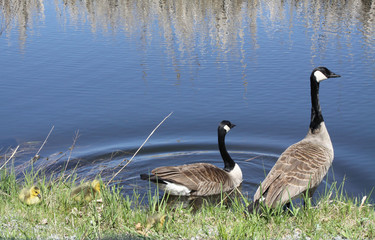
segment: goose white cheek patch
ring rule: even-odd
[[[228,125],[225,125],[224,128],[226,131],[227,132],[229,132],[230,128]]]
[[[322,81],[327,79],[327,78],[323,73],[319,71],[316,71],[315,70],[314,75],[317,81],[318,82]]]

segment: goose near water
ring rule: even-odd
[[[226,149],[225,144],[225,136],[235,125],[228,121],[224,120],[219,124],[218,131],[218,142],[219,148],[224,164],[224,168],[222,169],[212,164],[206,163],[198,163],[176,166],[166,166],[157,168],[152,170],[150,175],[146,174],[141,174],[140,177],[144,180],[148,180],[157,184],[163,190],[170,193],[171,195],[192,196],[205,196],[218,194],[222,192],[227,192],[240,185],[242,181],[242,172],[239,166],[232,159]]]
[[[321,81],[330,78],[336,78],[340,76],[332,72],[325,67],[317,67],[312,72],[310,77],[311,93],[311,120],[308,132],[304,139],[290,146],[284,151],[257,190],[254,196],[253,203],[248,206],[248,212],[251,213],[255,210],[259,211],[259,203],[262,202],[269,207],[273,208],[279,205],[289,204],[292,199],[299,197],[302,194],[308,193],[308,197],[311,198],[314,192],[326,174],[332,163],[334,156],[333,147],[326,127],[323,118],[319,101],[319,85]]]

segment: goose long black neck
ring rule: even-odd
[[[225,129],[219,127],[218,132],[218,142],[220,153],[224,162],[224,170],[228,172],[232,170],[235,166],[235,162],[233,160],[230,156],[226,149],[225,143],[225,139],[226,133]]]
[[[319,129],[321,122],[324,122],[323,117],[321,111],[319,100],[319,82],[317,82],[315,77],[313,73],[312,73],[310,78],[311,90],[311,105],[312,103],[311,112],[311,117],[310,128],[312,133],[316,132],[314,131],[318,129]]]

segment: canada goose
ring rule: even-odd
[[[21,201],[27,205],[37,204],[37,203],[41,202],[42,197],[41,196],[39,187],[33,186],[30,188],[26,188],[22,189],[19,195],[19,197],[20,201]]]
[[[225,136],[227,132],[235,126],[235,125],[228,121],[224,120],[219,124],[218,131],[218,142],[219,148],[224,164],[224,170],[212,164],[206,163],[198,163],[176,166],[166,166],[157,168],[151,171],[151,175],[145,174],[140,175],[141,179],[151,181],[159,185],[160,188],[168,192],[172,195],[197,196],[204,196],[218,194],[222,191],[225,192],[239,186],[242,181],[242,172],[240,168],[232,159],[226,149],[225,144]]]
[[[324,67],[317,67],[312,72],[310,77],[311,93],[311,120],[308,132],[304,139],[288,147],[281,155],[271,170],[258,188],[254,196],[253,203],[248,206],[249,214],[254,210],[259,210],[259,202],[263,202],[269,207],[273,208],[279,205],[289,204],[290,200],[308,192],[308,197],[311,198],[314,192],[323,179],[332,163],[334,157],[334,153],[331,141],[322,116],[319,100],[319,83],[324,79],[341,77]]]
[[[84,183],[73,189],[70,196],[76,201],[80,202],[82,201],[86,201],[88,202],[92,200],[96,197],[100,195],[100,183],[99,181],[95,179],[90,183]]]

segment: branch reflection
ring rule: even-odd
[[[162,34],[166,43],[167,52],[173,56],[177,50],[182,54],[190,54],[196,51],[204,52],[211,47],[219,49],[223,53],[235,46],[243,46],[245,39],[250,39],[252,48],[255,49],[259,48],[258,33],[261,27],[270,35],[280,31],[286,31],[293,35],[292,24],[304,24],[311,33],[311,47],[312,55],[317,51],[324,51],[330,39],[334,38],[338,41],[342,38],[351,38],[351,32],[359,28],[363,36],[365,44],[370,48],[374,49],[375,27],[375,1],[369,0],[336,0],[332,1],[316,0],[269,1],[261,0],[234,1],[224,0],[201,1],[195,0],[188,1],[180,0],[84,0],[80,1],[70,0],[55,0],[56,15],[60,19],[62,24],[76,25],[81,24],[89,24],[92,32],[113,33],[117,34],[121,33],[141,39],[143,44],[147,44],[152,38],[154,34]],[[0,0],[1,11],[0,36],[5,32],[10,34],[12,28],[17,28],[21,46],[25,43],[29,31],[32,31],[34,25],[44,20],[44,0]]]

